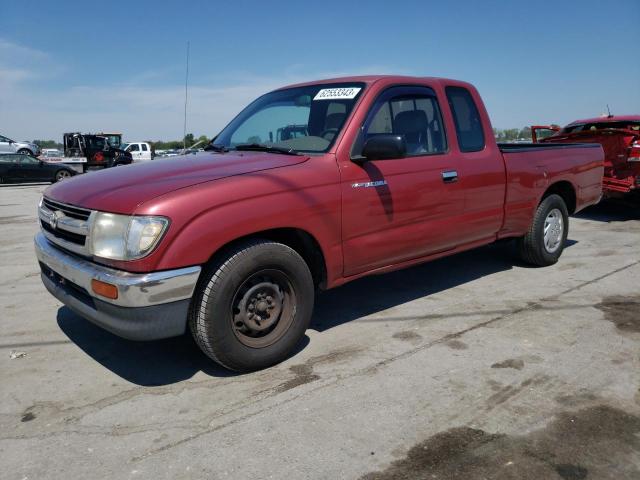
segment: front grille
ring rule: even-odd
[[[51,199],[44,198],[43,201],[44,206],[51,211],[61,211],[68,217],[80,219],[87,221],[92,211],[89,210],[64,204],[50,200]]]
[[[87,209],[61,203],[47,198],[43,198],[39,211],[40,225],[43,232],[49,241],[66,250],[84,256],[90,256],[89,241],[90,225],[92,217],[92,211]]]
[[[51,234],[56,237],[78,245],[84,246],[86,241],[86,236],[63,230],[59,228],[54,229],[48,224],[44,221],[41,220],[41,225],[43,229]]]

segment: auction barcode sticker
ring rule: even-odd
[[[333,88],[321,89],[315,96],[313,100],[319,100],[342,99],[353,99],[358,94],[361,89],[360,87],[347,87],[345,88]]]

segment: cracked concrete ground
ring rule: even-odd
[[[542,269],[528,268],[516,260],[509,244],[494,245],[400,272],[360,280],[319,296],[311,330],[295,355],[280,366],[252,374],[235,375],[213,365],[187,337],[151,343],[127,342],[97,328],[63,308],[41,285],[31,239],[36,230],[35,205],[45,186],[0,186],[0,302],[2,325],[0,344],[0,479],[86,478],[297,478],[586,479],[640,479],[640,209],[604,203],[572,219],[567,249],[557,266]]]

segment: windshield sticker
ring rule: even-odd
[[[315,101],[318,100],[343,99],[353,99],[358,94],[361,89],[360,87],[349,87],[345,88],[333,88],[321,89],[315,96],[313,100]]]

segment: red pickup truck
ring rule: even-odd
[[[603,187],[603,192],[606,197],[619,197],[629,194],[637,194],[640,187],[640,115],[616,116],[611,115],[604,117],[577,120],[561,128],[554,126],[531,126],[533,143],[599,143],[603,147],[605,155]]]
[[[318,81],[277,89],[255,100],[217,135],[203,153],[81,175],[46,190],[38,208],[41,230],[34,239],[45,287],[73,311],[115,334],[134,340],[149,340],[181,335],[189,328],[204,353],[230,370],[245,371],[267,367],[286,358],[303,336],[312,315],[315,291],[331,288],[366,275],[398,269],[508,238],[516,238],[524,261],[541,267],[558,261],[568,233],[568,216],[600,200],[602,189],[603,155],[601,145],[496,145],[486,110],[474,86],[455,80],[390,76],[363,76]]]

